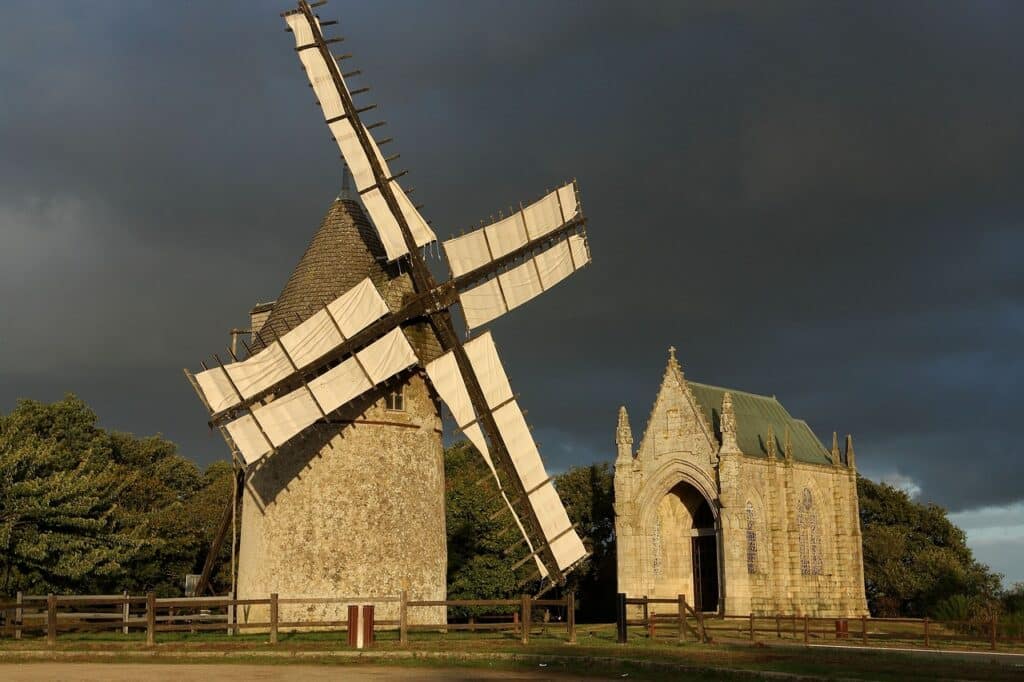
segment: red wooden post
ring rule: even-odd
[[[755,642],[755,630],[754,615],[752,611],[749,616],[749,637],[751,642]]]
[[[369,647],[373,645],[374,641],[374,631],[375,627],[374,620],[374,605],[370,604],[362,606],[362,611],[363,643],[364,647]]]
[[[648,596],[644,594],[643,599],[642,613],[643,615],[644,626],[646,626],[648,630],[648,636],[650,636],[649,619],[649,611]]]
[[[930,645],[929,628],[929,620],[926,616],[923,620],[924,638],[924,645],[927,649]]]
[[[47,627],[47,644],[52,647],[56,645],[57,627],[57,596],[51,593],[47,597],[47,617],[46,621]]]
[[[806,645],[809,641],[809,618],[806,614],[804,617],[804,642]]]
[[[348,605],[347,622],[348,645],[355,648],[358,644],[358,634],[357,630],[358,626],[359,607],[356,605]]]

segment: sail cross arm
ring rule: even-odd
[[[442,242],[454,278],[479,268],[553,232],[581,215],[577,183],[573,181],[549,193],[539,200],[523,208],[508,217],[458,237]]]
[[[324,413],[333,412],[400,372],[418,363],[418,359],[402,330],[396,328],[380,339],[305,385],[265,404],[253,407],[251,412],[227,424],[227,429],[247,464],[251,464],[283,445],[323,417]]]
[[[516,401],[489,331],[464,345],[473,372],[483,392],[488,409],[493,416],[500,436],[510,456],[518,482],[540,525],[542,537],[530,537],[502,487],[493,463],[490,450],[477,421],[479,417],[472,408],[465,382],[451,352],[426,365],[428,377],[441,398],[449,408],[456,422],[479,452],[494,475],[503,497],[527,543],[542,575],[547,577],[548,571],[536,555],[535,547],[549,545],[559,569],[567,569],[587,554],[582,542],[571,526],[567,513],[548,476],[535,443]]]
[[[387,306],[370,279],[366,278],[313,315],[249,358],[194,374],[194,378],[203,399],[215,415],[239,405],[295,373],[295,367],[301,370],[311,367],[348,339],[389,313]]]
[[[295,38],[297,52],[329,128],[351,173],[369,215],[380,236],[389,262],[409,253],[399,224],[380,191],[374,165],[379,169],[382,178],[389,178],[393,176],[374,138],[361,121],[344,78],[329,52],[323,46],[324,42],[319,20],[302,12],[290,12],[284,18]],[[402,215],[410,229],[415,245],[421,246],[437,240],[435,234],[395,180],[390,180],[389,185]]]
[[[590,262],[590,256],[585,236],[581,234],[571,234],[544,251],[482,283],[461,292],[459,296],[467,326],[471,329],[484,325],[530,300],[565,279],[574,272]]]

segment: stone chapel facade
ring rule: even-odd
[[[689,382],[671,350],[659,391],[638,449],[634,451],[632,433],[625,407],[620,409],[616,434],[615,503],[619,591],[631,596],[674,597],[680,594],[703,611],[732,614],[838,616],[867,615],[853,445],[849,435],[842,453],[834,434],[831,452],[825,449],[805,421],[794,419],[775,398]]]

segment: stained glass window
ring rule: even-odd
[[[821,542],[817,511],[815,507],[813,495],[809,489],[805,488],[798,506],[797,515],[801,569],[802,575],[821,575],[823,571],[823,563],[821,551]]]
[[[753,506],[751,502],[747,502],[745,510],[746,520],[747,569],[749,574],[755,574],[758,572],[757,567],[758,560],[757,555],[757,550],[756,516]]]

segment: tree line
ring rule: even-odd
[[[199,572],[232,487],[231,466],[217,461],[203,470],[179,453],[175,444],[159,436],[139,437],[98,427],[96,414],[76,396],[48,404],[23,399],[0,423],[0,596],[20,590],[32,593],[99,593],[156,591],[161,596],[182,595],[184,574]],[[858,482],[867,599],[875,616],[927,616],[967,620],[998,612],[1015,613],[1024,621],[1024,585],[1001,591],[1000,577],[973,557],[963,533],[938,505],[918,503],[898,489],[862,478]],[[515,596],[518,584],[505,550],[519,540],[518,531],[505,513],[482,460],[468,443],[457,443],[445,451],[449,597],[483,599]],[[613,469],[607,462],[572,468],[555,478],[556,487],[593,554],[569,576],[567,587],[576,593],[581,620],[611,620],[616,588]],[[229,543],[225,543],[212,584],[222,593],[230,587]]]

